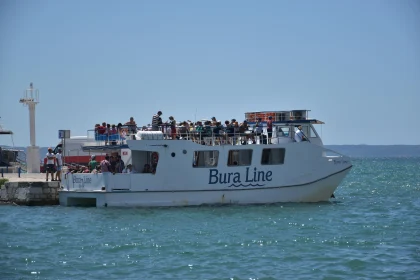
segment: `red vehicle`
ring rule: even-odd
[[[120,149],[114,150],[116,149],[111,150],[102,144],[102,149],[95,149],[95,151],[84,151],[83,148],[85,146],[97,147],[100,143],[100,141],[90,138],[86,136],[76,136],[65,140],[64,148],[61,140],[53,150],[54,155],[58,152],[58,148],[62,150],[63,161],[65,165],[82,165],[87,166],[90,160],[92,155],[96,155],[96,161],[100,162],[104,159],[106,154],[116,153],[120,154],[124,162],[131,162],[131,151],[127,148]],[[43,160],[43,165],[41,165],[41,172],[45,173],[45,168],[47,160],[46,156]]]
[[[63,160],[66,165],[82,165],[87,166],[90,160],[92,155],[96,155],[96,161],[101,162],[105,157],[105,152],[85,152],[82,148],[83,146],[96,145],[95,139],[90,139],[85,136],[76,136],[65,140],[65,144],[64,148],[61,140],[53,150],[53,153],[56,154],[60,148],[62,151]],[[45,156],[42,163],[40,168],[42,173],[45,173],[47,160]]]

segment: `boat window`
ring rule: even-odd
[[[289,132],[290,128],[289,126],[276,126],[275,129],[277,138],[278,137],[287,137],[289,136]]]
[[[273,148],[271,149],[263,149],[261,161],[261,165],[279,165],[284,164],[285,153],[285,149],[283,148]]]
[[[53,153],[57,154],[56,153],[59,151],[57,150],[62,148],[62,144],[58,144],[55,148],[53,152]]]
[[[217,166],[218,162],[219,155],[219,151],[196,151],[194,152],[193,161],[193,166],[194,168],[205,167],[209,168]]]
[[[317,136],[313,127],[310,127],[309,130],[310,130],[309,133],[309,137],[314,138],[318,137]]]
[[[251,165],[252,157],[252,150],[230,150],[229,153],[228,164],[226,165],[231,166],[247,166]]]
[[[302,130],[305,136],[308,136],[309,134],[309,130],[307,125],[302,125]]]

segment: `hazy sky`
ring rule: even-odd
[[[172,114],[177,121],[216,117],[222,121],[233,118],[243,121],[246,111],[311,109],[310,116],[324,121],[322,136],[325,144],[420,144],[417,109],[420,103],[420,1],[406,0],[255,1],[182,1],[128,1],[0,0],[0,123],[15,133],[13,139],[16,146],[29,146],[29,112],[18,101],[31,81],[40,91],[40,102],[36,110],[37,142],[38,146],[56,146],[58,129],[70,129],[73,136],[83,135],[97,123],[104,121],[111,123],[126,122],[132,115],[140,125],[150,123],[153,114],[162,109],[164,122]],[[0,144],[12,145],[11,136],[0,136]]]

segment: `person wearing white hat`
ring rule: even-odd
[[[96,160],[96,156],[94,155],[91,156],[91,161],[88,163],[89,171],[92,172],[95,170],[96,170],[97,166],[98,166],[98,162]]]

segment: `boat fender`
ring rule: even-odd
[[[151,156],[152,162],[152,164],[157,164],[159,159],[159,156],[157,152],[153,152]]]

